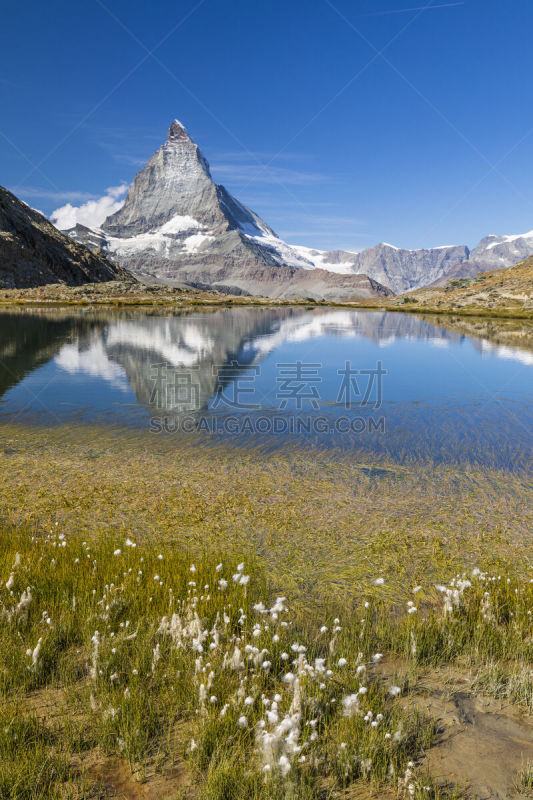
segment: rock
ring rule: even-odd
[[[0,288],[20,288],[59,283],[75,286],[90,282],[110,281],[118,278],[131,281],[135,280],[124,269],[113,264],[101,253],[95,253],[61,233],[40,213],[32,209],[4,188],[0,186]]]

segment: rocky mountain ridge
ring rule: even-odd
[[[491,235],[483,238],[473,250],[464,245],[438,247],[414,250],[403,249],[387,243],[382,243],[358,252],[342,250],[328,251],[315,250],[304,247],[294,247],[300,254],[316,266],[344,274],[362,272],[390,288],[397,294],[430,286],[442,286],[453,279],[474,277],[480,273],[513,266],[533,254],[533,231],[525,234],[502,236]]]
[[[418,288],[445,276],[449,271],[469,258],[469,249],[465,246],[447,246],[416,250],[402,249],[387,243],[382,243],[358,252],[341,250],[331,251],[319,251],[301,247],[295,248],[316,266],[344,274],[365,273],[389,288],[396,294]]]
[[[32,209],[5,188],[0,187],[0,288],[20,288],[59,283],[74,286],[90,282],[110,281],[119,278],[123,280],[133,280],[126,270],[113,264],[101,253],[95,253],[61,233],[40,213]]]

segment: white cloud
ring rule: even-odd
[[[127,190],[127,185],[122,185],[108,188],[102,197],[88,201],[79,206],[73,206],[70,202],[51,213],[50,218],[53,224],[60,230],[70,229],[78,223],[92,228],[99,227],[109,215],[114,213],[120,209],[124,202],[124,196]]]

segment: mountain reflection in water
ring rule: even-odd
[[[341,414],[370,413],[369,409],[345,409],[339,402],[339,372],[349,363],[360,369],[374,369],[378,361],[386,371],[380,415],[386,416],[387,433],[357,438],[337,435],[320,437],[326,446],[365,446],[373,451],[418,452],[423,443],[427,455],[441,460],[460,438],[466,451],[486,447],[494,455],[499,449],[507,460],[525,457],[530,444],[533,352],[526,346],[517,347],[511,334],[503,335],[492,322],[487,336],[474,336],[407,314],[344,309],[291,307],[237,308],[190,313],[170,312],[23,309],[0,313],[0,411],[4,420],[62,422],[70,420],[107,420],[116,425],[147,425],[156,413],[175,420],[185,413],[199,416],[244,413],[247,409],[213,401],[234,394],[239,381],[246,381],[244,406],[250,405],[263,414],[279,414],[280,364],[315,364],[317,404],[283,409],[287,413],[296,410],[333,419]],[[176,391],[155,391],[160,376],[179,376]],[[194,386],[195,402],[180,399],[183,387]],[[521,343],[531,341],[521,330],[516,336]]]

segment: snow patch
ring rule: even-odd
[[[108,236],[107,241],[110,252],[126,255],[130,255],[145,251],[153,251],[162,256],[168,256],[171,245],[174,249],[180,242],[178,235],[180,239],[185,234],[191,233],[181,240],[186,252],[196,252],[205,241],[215,238],[211,234],[199,232],[201,225],[196,219],[187,215],[176,215],[157,229],[128,238]]]
[[[198,233],[187,237],[184,241],[184,245],[188,253],[192,253],[196,252],[201,249],[203,244],[208,241],[212,240],[215,238],[212,234]]]
[[[327,260],[329,253],[326,251],[314,249],[302,246],[293,246],[291,247],[312,265],[304,268],[317,268],[322,269],[339,274],[352,274],[356,272],[353,261],[347,261],[336,263]],[[357,251],[345,251],[343,252],[351,253],[356,257]]]
[[[180,216],[181,215],[176,215],[158,229],[158,232],[162,234],[173,234],[185,232],[191,229],[196,229],[200,228],[200,223],[192,217],[188,215]]]
[[[526,233],[521,234],[509,235],[500,235],[502,236],[493,235],[487,238],[495,239],[486,245],[486,250],[490,250],[501,244],[507,244],[522,239],[526,240],[529,245],[533,239],[533,230]]]
[[[298,254],[294,248],[269,232],[262,233],[258,235],[252,235],[244,232],[244,225],[240,225],[241,229],[249,240],[256,242],[260,246],[267,248],[272,251],[274,256],[278,258],[282,265],[292,266],[297,268],[306,269],[312,269],[314,265]]]

